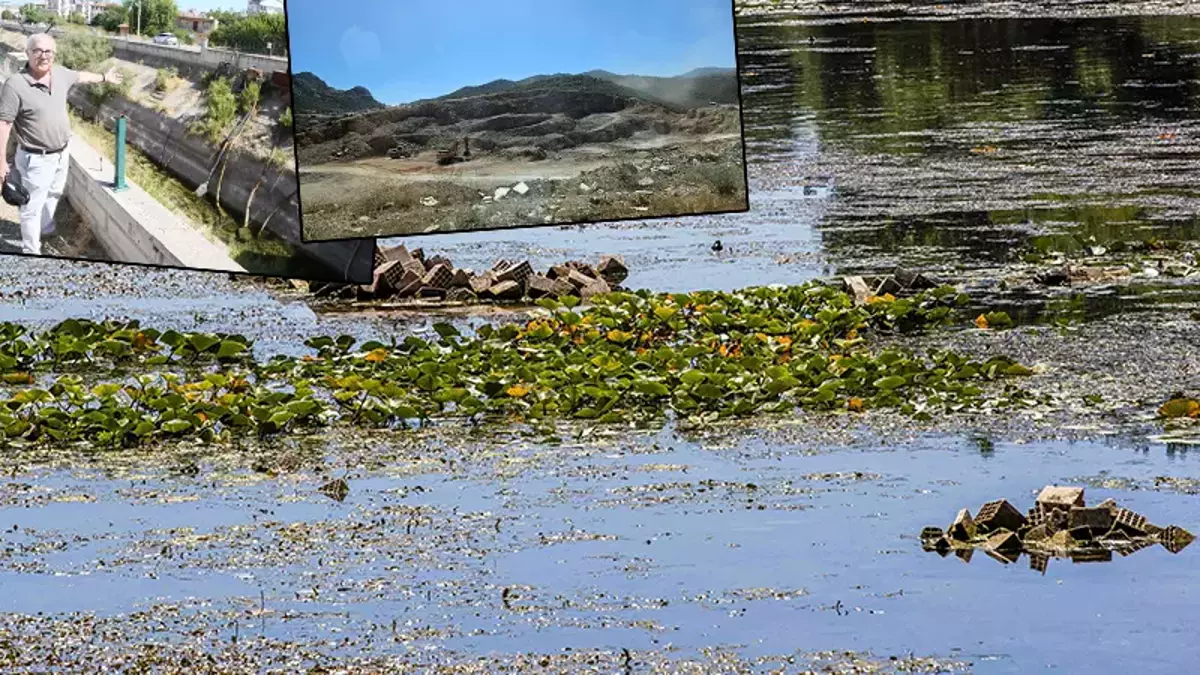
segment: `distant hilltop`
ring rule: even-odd
[[[332,88],[312,72],[302,72],[294,75],[292,83],[293,97],[299,104],[297,114],[314,115],[343,114],[386,108],[386,105],[376,100],[367,88],[359,86],[346,90]]]
[[[464,87],[442,96],[403,104],[409,106],[433,101],[440,102],[486,96],[529,93],[534,90],[560,90],[564,92],[602,93],[653,103],[677,110],[704,107],[714,104],[731,105],[740,102],[736,68],[705,67],[672,77],[615,74],[604,70],[594,70],[579,74],[556,74],[536,75],[517,81],[500,79],[484,84]],[[336,116],[365,112],[389,107],[375,99],[368,89],[360,86],[347,90],[335,90],[310,71],[295,74],[293,88],[298,116]]]

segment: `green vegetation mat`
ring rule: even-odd
[[[351,336],[309,338],[305,344],[316,353],[255,361],[252,342],[242,336],[154,330],[134,322],[93,322],[71,319],[39,334],[15,324],[0,324],[0,373],[6,386],[0,397],[0,444],[77,443],[112,449],[172,439],[220,442],[307,431],[338,424],[397,429],[445,418],[524,423],[578,420],[617,424],[650,423],[672,414],[702,424],[725,418],[800,409],[854,411],[888,407],[925,419],[935,412],[1021,405],[1035,399],[1011,383],[985,389],[984,382],[1031,374],[1029,369],[1002,356],[978,363],[944,350],[922,356],[895,349],[872,351],[868,335],[917,331],[951,322],[966,298],[948,286],[910,298],[875,297],[859,307],[843,292],[814,282],[799,286],[683,294],[613,293],[597,297],[583,310],[576,298],[540,303],[548,312],[525,324],[483,325],[468,335],[446,322],[433,325],[439,337],[429,340],[408,336],[359,344]]]

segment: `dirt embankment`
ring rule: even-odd
[[[594,77],[552,77],[527,85],[322,120],[310,117],[299,124],[297,133],[306,236],[317,239],[456,231],[489,228],[742,210],[746,203],[739,105],[705,101],[688,106],[660,100]]]

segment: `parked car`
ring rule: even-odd
[[[157,35],[153,38],[153,42],[157,44],[171,45],[178,46],[179,42],[178,38],[172,33],[163,32]]]

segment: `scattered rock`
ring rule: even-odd
[[[507,196],[511,190],[511,188],[505,187],[500,187],[495,190],[493,197],[497,202]]]
[[[421,199],[422,205],[429,207],[433,207],[438,204],[438,200],[432,196],[428,196]]]
[[[521,195],[526,194],[530,189],[525,182],[521,182],[511,188],[513,191]]]

